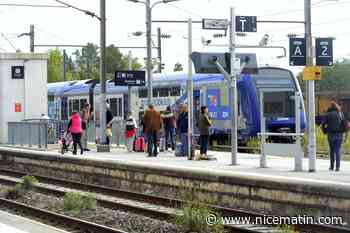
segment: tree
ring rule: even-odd
[[[322,80],[316,81],[315,82],[315,87],[317,92],[324,91],[330,91],[334,92],[341,91],[346,91],[350,89],[350,60],[344,59],[345,60],[335,62],[334,66],[326,67],[322,67]],[[303,76],[301,72],[298,76],[299,81],[301,85],[303,91],[306,90],[306,81],[302,80]]]
[[[75,61],[74,61],[76,68],[76,79],[82,80],[85,79],[98,79],[99,77],[99,63],[98,46],[94,44],[90,43],[87,44],[87,45],[80,50],[76,50],[74,53],[75,57]]]
[[[61,53],[58,49],[54,49],[49,51],[48,66],[48,83],[55,82],[63,81],[63,57]]]
[[[175,65],[173,71],[174,69],[174,73],[175,72],[183,71],[183,67],[181,63],[177,62]]]

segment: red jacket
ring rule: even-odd
[[[71,117],[70,127],[69,129],[71,133],[82,133],[83,129],[82,131],[82,121],[78,113],[73,113],[73,115]]]

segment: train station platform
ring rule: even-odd
[[[230,166],[231,156],[229,152],[208,151],[210,155],[214,156],[216,160],[191,161],[184,157],[175,157],[173,153],[167,152],[160,152],[158,157],[147,157],[146,153],[127,152],[122,148],[112,148],[111,152],[99,153],[93,151],[87,152],[83,155],[74,156],[70,153],[63,155],[59,154],[57,150],[49,151],[37,151],[22,149],[0,147],[0,168],[16,170],[32,174],[42,175],[117,188],[137,192],[183,199],[190,193],[195,194],[197,199],[217,205],[250,211],[283,216],[297,216],[301,214],[308,216],[340,216],[344,218],[344,222],[350,223],[350,161],[342,161],[340,172],[328,171],[329,161],[318,159],[316,172],[308,173],[308,160],[304,158],[303,163],[304,172],[294,172],[294,159],[290,157],[267,156],[267,162],[268,168],[259,168],[259,155],[238,153],[238,165]]]
[[[29,219],[2,211],[0,211],[0,233],[68,233],[68,232],[49,226]]]

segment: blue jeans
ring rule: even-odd
[[[182,133],[180,134],[181,144],[181,155],[184,156],[188,156],[188,134],[186,133]]]
[[[343,134],[341,133],[328,133],[328,139],[330,151],[330,169],[334,169],[334,162],[336,162],[336,169],[338,169],[340,168],[341,150],[341,146],[343,138]]]
[[[155,131],[151,131],[153,132],[147,132],[148,149],[148,155],[151,156],[156,156],[158,154],[157,149],[157,132]]]
[[[174,130],[172,129],[166,129],[165,132],[165,149],[168,150],[168,145],[171,144],[172,151],[173,150],[175,150],[175,141]]]
[[[209,135],[200,135],[200,154],[206,154],[208,149],[208,145]]]

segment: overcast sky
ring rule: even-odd
[[[0,6],[0,30],[12,43],[16,48],[25,52],[29,50],[29,37],[17,38],[17,34],[29,31],[29,25],[34,24],[36,28],[36,44],[85,44],[89,42],[99,44],[99,21],[72,9],[60,8],[37,8]],[[204,18],[229,18],[229,7],[234,7],[237,15],[253,15],[258,16],[258,20],[303,20],[304,0],[206,0],[183,0],[169,4],[159,4],[152,10],[153,20],[186,20],[190,18],[197,20]],[[348,26],[350,21],[350,0],[327,1],[313,0],[312,18],[313,22],[313,36],[321,37],[328,36],[335,37],[334,52],[336,58],[350,56],[350,47],[349,42],[350,30]],[[107,10],[107,44],[114,44],[118,46],[145,46],[145,36],[131,38],[130,34],[135,31],[145,31],[145,8],[143,4],[129,2],[125,0],[106,0]],[[165,72],[171,72],[176,62],[181,62],[187,70],[187,42],[185,38],[187,34],[187,24],[159,24],[153,23],[153,31],[155,35],[157,27],[161,27],[163,33],[171,34],[171,39],[163,39],[163,61],[165,65]],[[279,45],[284,46],[288,49],[287,33],[303,34],[304,28],[302,24],[258,24],[258,32],[250,34],[246,37],[238,38],[238,44],[257,44],[264,34],[268,34],[271,39],[269,45]],[[288,67],[288,59],[277,59],[276,57],[282,54],[282,50],[261,50],[251,51],[242,49],[241,52],[258,52],[258,63]],[[225,48],[204,47],[201,42],[201,36],[212,39],[213,31],[203,31],[200,24],[194,24],[194,39],[193,49],[197,51],[227,51]],[[99,15],[99,0],[64,0],[67,2],[78,7],[92,11]],[[0,4],[9,3],[46,4],[56,5],[57,3],[53,0],[0,0]],[[0,35],[0,51],[14,52],[14,48]],[[146,56],[146,50],[132,50],[133,55],[142,58]],[[220,44],[227,43],[228,38],[213,39],[213,43]],[[36,51],[43,52],[48,50],[43,48],[36,48]],[[122,50],[124,54],[129,50]],[[73,52],[72,48],[67,52]],[[158,55],[155,50],[154,56]]]

